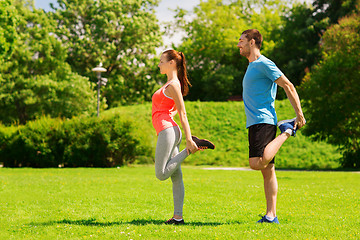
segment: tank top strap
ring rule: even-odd
[[[167,87],[172,83],[175,82],[177,85],[178,83],[178,85],[180,88],[181,90],[181,86],[179,81],[173,80],[167,83],[163,86],[163,93]]]
[[[176,82],[181,88],[180,82],[175,80],[171,80],[170,82],[166,83],[163,87],[164,89],[168,87],[168,84],[169,86],[172,82]]]
[[[163,88],[162,91],[162,92],[167,98],[171,99],[173,99],[165,94],[165,90],[172,82],[176,82],[176,84],[178,84],[181,89],[181,87],[180,82],[176,81],[177,80],[173,80],[165,84],[162,88]]]

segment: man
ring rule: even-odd
[[[295,136],[296,130],[304,126],[306,122],[301,107],[299,97],[294,86],[276,66],[272,61],[261,55],[260,50],[262,42],[262,36],[258,30],[254,29],[250,29],[243,32],[239,40],[238,47],[241,55],[245,57],[250,61],[243,80],[243,97],[247,119],[246,126],[248,128],[249,148],[249,164],[252,169],[261,171],[264,179],[264,187],[267,206],[266,215],[257,222],[279,223],[276,213],[276,204],[278,187],[274,163],[274,157],[284,142],[291,136]],[[278,85],[283,88],[294,109],[296,114],[296,118],[289,120],[285,120],[278,123],[274,105]],[[276,137],[277,124],[281,131],[280,136]]]

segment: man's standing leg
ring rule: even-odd
[[[261,170],[263,176],[264,184],[264,188],[266,200],[267,207],[266,214],[259,222],[264,222],[279,223],[276,214],[276,205],[277,199],[278,185],[276,176],[275,172],[274,157],[276,153],[289,136],[285,134],[283,136],[282,134],[276,138],[276,126],[267,124],[257,124],[259,125],[254,125],[249,128],[249,163],[251,168],[255,170]],[[264,160],[264,154],[266,158]]]
[[[267,206],[266,215],[267,216],[271,218],[275,218],[276,216],[276,203],[277,199],[278,185],[275,170],[275,165],[273,164],[269,164],[265,169],[261,170],[263,176],[264,182],[264,187]]]

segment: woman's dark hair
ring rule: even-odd
[[[191,86],[190,82],[188,79],[186,66],[186,62],[184,54],[175,50],[167,50],[162,53],[166,55],[166,59],[169,61],[173,60],[176,62],[177,70],[177,75],[180,82],[181,88],[181,92],[183,96],[186,96],[189,90],[189,86]]]

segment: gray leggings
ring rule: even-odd
[[[155,156],[155,170],[157,178],[162,181],[168,179],[170,176],[173,184],[172,189],[173,189],[174,209],[174,215],[178,215],[182,216],[184,197],[184,186],[182,178],[181,164],[188,155],[187,151],[185,149],[179,153],[179,147],[182,137],[181,132],[178,126],[175,126],[161,131],[158,136],[158,138]]]

